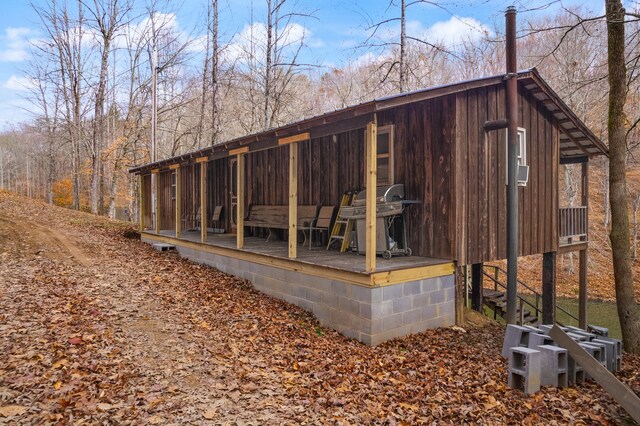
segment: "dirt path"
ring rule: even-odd
[[[325,424],[516,423],[625,422],[624,414],[596,385],[588,384],[578,389],[548,389],[530,398],[506,388],[505,363],[499,356],[501,330],[491,325],[468,333],[452,330],[435,330],[370,349],[321,326],[305,311],[256,292],[246,282],[184,260],[173,254],[155,252],[146,244],[122,237],[122,225],[0,193],[0,424]],[[638,358],[626,359],[622,379],[639,391]]]

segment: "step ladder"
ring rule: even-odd
[[[347,206],[351,206],[357,192],[352,191],[348,191],[343,194],[337,215],[330,236],[326,249],[329,250],[335,241],[341,241],[340,252],[343,253],[349,248],[350,242],[350,235],[353,228],[353,221],[351,220],[342,218],[342,209]]]

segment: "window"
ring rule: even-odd
[[[378,127],[377,136],[377,186],[394,184],[393,161],[393,126],[391,125]]]
[[[176,199],[176,172],[174,171],[171,175],[171,199],[174,200]]]
[[[528,177],[528,172],[526,150],[527,145],[526,134],[526,129],[518,127],[517,134],[518,141],[517,145],[518,175],[518,186],[526,186],[526,182]],[[505,175],[505,184],[508,184],[508,129],[505,129],[505,156],[506,160],[505,167],[506,172]]]

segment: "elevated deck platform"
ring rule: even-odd
[[[414,256],[398,256],[387,260],[378,256],[375,272],[370,273],[365,271],[365,257],[354,253],[341,253],[336,250],[327,250],[322,246],[317,247],[299,246],[296,259],[288,259],[288,246],[286,241],[268,241],[260,237],[244,237],[244,249],[236,249],[236,234],[208,234],[206,243],[201,242],[200,231],[183,231],[179,238],[175,238],[175,232],[171,230],[162,230],[159,235],[154,232],[144,232],[143,237],[156,242],[183,245],[194,249],[262,264],[324,277],[339,279],[357,284],[375,287],[452,274],[454,270],[454,264],[447,260]]]

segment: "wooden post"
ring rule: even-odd
[[[542,288],[542,324],[555,324],[556,320],[556,278],[557,256],[557,252],[548,252],[543,254]]]
[[[465,296],[463,294],[466,284],[460,282],[462,281],[466,281],[467,277],[467,270],[466,266],[456,268],[455,281],[456,279],[455,292],[455,324],[459,326],[464,326],[464,313],[466,305],[465,302]]]
[[[483,263],[477,263],[472,265],[472,296],[471,301],[472,309],[479,312],[483,312]]]
[[[181,197],[181,169],[179,165],[174,168],[176,189],[175,194],[175,234],[176,238],[179,238],[181,233],[181,206],[182,202]]]
[[[154,196],[155,201],[154,212],[155,218],[154,216],[155,224],[155,234],[159,234],[161,229],[160,224],[160,215],[159,208],[161,204],[160,201],[160,197],[161,191],[158,190],[160,185],[160,178],[158,169],[152,170],[152,174],[155,175],[155,185],[153,189],[155,197]]]
[[[297,233],[298,201],[298,162],[297,164],[298,143],[294,142],[289,144],[289,235],[288,239],[289,243],[288,254],[289,258],[294,259],[297,257]]]
[[[141,232],[144,231],[144,194],[144,188],[143,183],[144,181],[142,173],[138,176],[139,178],[139,203],[138,207],[139,213],[139,227]]]
[[[366,260],[366,271],[371,272],[375,271],[376,265],[376,197],[377,175],[377,125],[375,121],[368,124],[366,128],[365,139],[366,173]]]
[[[237,248],[241,250],[244,246],[244,226],[245,194],[244,196],[245,188],[245,162],[244,153],[237,153],[237,189],[236,193],[237,197],[237,201],[236,210],[237,214],[236,218],[237,230]]]
[[[586,330],[587,324],[588,282],[588,256],[587,249],[579,250],[579,327]],[[581,172],[581,205],[587,207],[586,219],[587,217],[586,230],[587,236],[580,238],[584,241],[588,241],[588,204],[588,162],[586,161],[582,163]]]
[[[207,238],[207,227],[208,223],[207,218],[208,218],[207,213],[207,161],[201,161],[200,164],[200,212],[201,242],[206,242]]]

